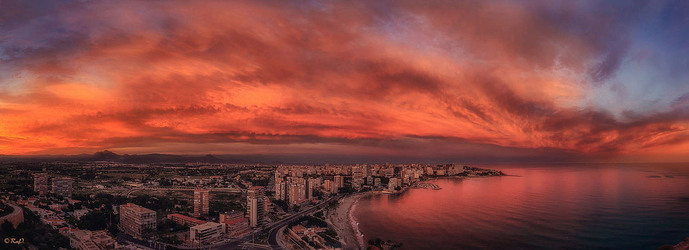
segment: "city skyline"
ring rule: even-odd
[[[439,2],[397,1],[359,1],[347,2],[315,1],[280,2],[266,1],[41,2],[3,1],[0,22],[0,155],[76,155],[108,150],[121,154],[237,155],[285,160],[314,159],[319,162],[383,162],[398,159],[409,162],[439,159],[443,162],[502,160],[507,161],[567,161],[582,160],[610,162],[663,161],[689,161],[689,96],[687,3],[678,1],[660,2],[628,1],[621,2],[485,1]]]
[[[689,250],[689,25],[689,1],[673,0],[576,1],[558,0],[291,0],[129,0],[107,1],[65,0],[0,0],[0,240],[0,249],[146,250],[321,249],[331,250],[478,249],[634,249]]]

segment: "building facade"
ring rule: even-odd
[[[72,194],[72,190],[73,180],[71,177],[54,177],[52,180],[52,192],[57,195],[67,198],[71,198]]]
[[[225,225],[221,223],[209,222],[203,224],[195,226],[190,228],[190,239],[193,243],[197,244],[202,245],[213,243],[223,238],[225,231]]]
[[[401,180],[398,178],[390,178],[389,181],[388,186],[388,190],[393,191],[400,187],[401,187]]]
[[[238,212],[232,213],[221,213],[219,216],[219,222],[225,224],[226,235],[231,238],[240,238],[244,236],[250,232],[249,222],[247,218],[242,213]]]
[[[249,216],[249,223],[251,227],[257,227],[262,225],[263,223],[265,211],[264,210],[264,191],[262,187],[252,187],[248,189],[247,202],[247,212]]]
[[[91,232],[87,230],[83,230],[81,231],[77,231],[73,233],[72,234],[69,238],[70,240],[70,245],[73,249],[84,250],[100,250],[100,249],[96,244],[96,243],[91,240]]]
[[[34,177],[34,191],[39,193],[40,196],[44,196],[48,194],[49,190],[49,177],[47,173],[35,173],[33,177]]]
[[[276,177],[278,176],[278,172],[276,171],[275,183],[274,188],[274,198],[277,200],[283,200],[284,198],[283,190],[284,182],[282,178],[280,177]]]
[[[306,199],[313,199],[315,198],[313,192],[315,189],[320,188],[321,185],[320,180],[319,178],[310,178],[308,179],[307,192]]]
[[[275,197],[273,197],[277,200],[284,200],[288,199],[288,194],[289,182],[285,181],[287,180],[280,179],[280,181],[275,183]]]
[[[288,201],[290,205],[297,204],[301,199],[300,194],[302,193],[301,191],[301,187],[302,187],[300,183],[291,183],[288,190],[288,197],[289,197]]]
[[[120,229],[127,234],[137,238],[143,238],[147,237],[156,230],[156,212],[152,210],[130,203],[128,203],[120,206]]]
[[[338,190],[344,187],[344,177],[340,175],[336,175],[335,177],[334,175],[334,183]]]
[[[169,214],[168,213],[167,218],[178,224],[191,227],[194,226],[206,223],[206,221],[205,221],[191,217],[176,213],[173,214]]]
[[[338,193],[339,189],[339,188],[334,181],[329,180],[325,180],[324,183],[324,187],[325,191],[329,193],[334,194]]]
[[[203,189],[195,189],[194,192],[194,211],[192,215],[196,217],[198,217],[205,216],[209,214],[209,190]]]

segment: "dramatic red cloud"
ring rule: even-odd
[[[81,153],[105,149],[129,153],[147,152],[253,154],[303,154],[307,153],[405,155],[416,152],[447,157],[470,155],[497,156],[486,152],[496,149],[507,156],[572,155],[675,157],[689,151],[688,103],[653,112],[615,114],[586,101],[591,89],[613,73],[626,44],[605,12],[576,21],[583,27],[570,30],[568,21],[555,22],[550,15],[510,3],[475,1],[448,4],[417,1],[397,1],[389,3],[349,2],[313,2],[293,4],[276,1],[259,2],[119,1],[95,2],[58,6],[50,11],[28,10],[16,5],[16,16],[2,16],[11,21],[1,27],[5,34],[0,37],[3,61],[0,91],[0,154],[36,154]],[[558,14],[575,18],[569,7]]]

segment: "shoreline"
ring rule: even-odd
[[[363,193],[357,193],[346,197],[340,200],[334,211],[330,212],[329,213],[328,219],[334,227],[337,232],[340,239],[343,244],[342,249],[363,249],[363,236],[358,229],[357,223],[352,213],[355,206],[359,199],[379,193],[376,190]]]
[[[370,191],[363,193],[356,193],[341,199],[333,212],[329,213],[328,220],[332,222],[332,224],[340,237],[343,244],[343,249],[365,249],[364,235],[359,231],[358,224],[352,212],[359,200],[364,197],[376,195],[397,195],[405,192],[412,188],[408,186],[401,190],[391,193],[383,193],[380,191]],[[420,182],[432,181],[438,179],[452,179],[461,180],[473,178],[508,176],[506,175],[499,175],[497,176],[445,176],[429,178]]]
[[[362,193],[356,193],[348,196],[340,200],[334,211],[329,213],[328,219],[332,224],[340,237],[343,244],[343,249],[365,249],[364,235],[359,230],[357,221],[353,214],[355,207],[360,199],[366,197],[376,195],[397,195],[405,192],[412,188],[408,186],[396,192],[388,193],[384,193],[381,191],[370,191]],[[430,181],[434,179],[446,178],[455,179],[465,179],[465,176],[449,176],[445,177],[441,177],[428,179],[423,181]]]

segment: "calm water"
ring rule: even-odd
[[[403,249],[641,249],[654,249],[665,244],[675,244],[689,236],[689,165],[667,164],[634,164],[630,165],[600,165],[502,166],[478,166],[487,168],[498,169],[515,176],[494,177],[459,180],[448,179],[432,180],[443,190],[412,189],[400,195],[380,195],[361,199],[352,210],[366,241],[373,238],[389,239],[404,243]]]

